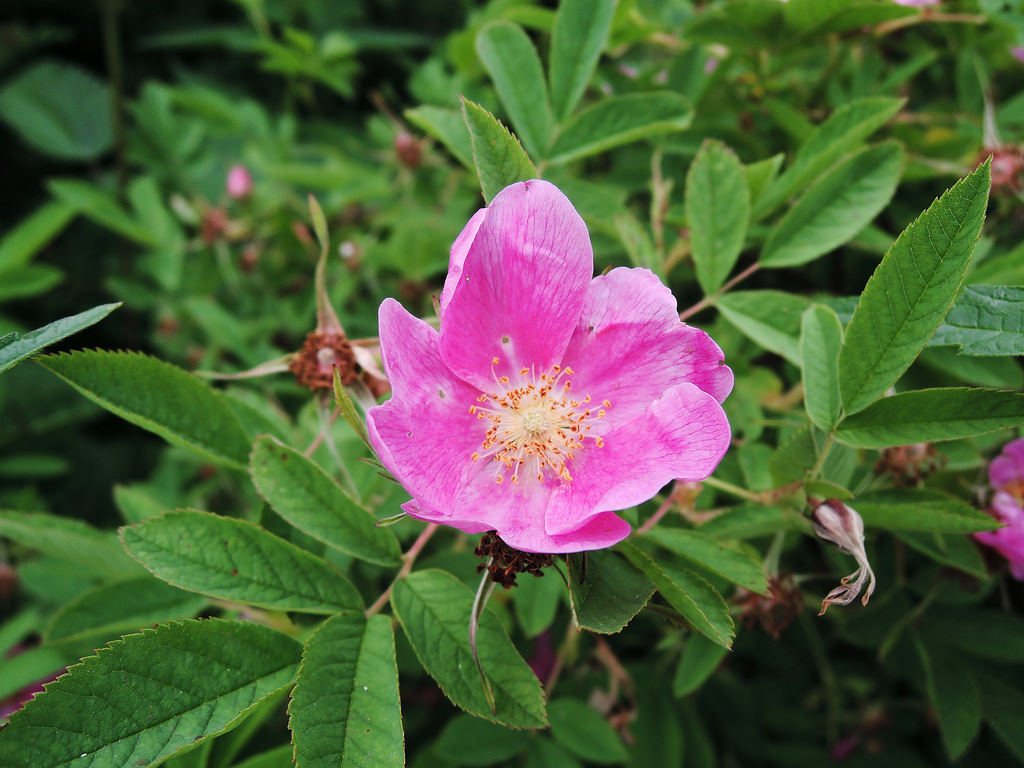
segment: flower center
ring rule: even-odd
[[[571,392],[572,368],[556,366],[538,376],[532,368],[521,368],[517,382],[512,382],[508,376],[495,376],[496,392],[480,395],[469,411],[488,425],[480,450],[471,455],[473,461],[488,457],[498,464],[495,481],[501,485],[509,472],[513,484],[519,484],[521,477],[534,477],[543,483],[546,469],[567,483],[573,480],[567,465],[583,446],[586,439],[592,439],[597,447],[603,446],[602,437],[589,434],[596,421],[603,419],[611,403],[605,399],[599,407],[590,408],[591,396],[575,397]],[[493,358],[492,367],[499,363],[498,358]]]

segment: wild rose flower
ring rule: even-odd
[[[848,605],[864,591],[861,603],[866,606],[875,588],[876,580],[865,550],[863,520],[855,510],[835,499],[830,499],[818,505],[811,515],[815,533],[821,538],[836,545],[843,552],[853,555],[859,567],[856,571],[841,579],[841,584],[828,593],[824,599],[819,615],[823,615],[831,604]],[[866,592],[863,588],[867,582]]]
[[[253,180],[249,171],[245,165],[237,164],[230,168],[226,180],[226,191],[229,196],[234,199],[243,199],[247,197],[252,193],[253,187]]]
[[[942,0],[892,0],[897,4],[905,6],[920,7],[936,5]]]
[[[989,467],[989,482],[995,491],[989,512],[1004,524],[1003,528],[993,531],[979,532],[974,534],[977,540],[995,549],[1008,560],[1013,577],[1024,581],[1024,439],[1017,439],[1006,445],[1000,456],[993,460]]]
[[[733,377],[718,346],[703,332],[679,321],[673,294],[649,270],[620,268],[593,279],[593,252],[584,222],[564,195],[548,182],[536,180],[510,185],[473,216],[452,247],[449,272],[439,301],[440,332],[408,313],[391,298],[379,310],[381,353],[394,393],[391,401],[368,411],[368,432],[380,459],[414,498],[402,507],[414,517],[476,533],[494,530],[509,547],[547,554],[609,547],[629,534],[629,524],[613,513],[648,500],[673,478],[696,481],[709,477],[729,445],[730,429],[720,404],[732,389]]]

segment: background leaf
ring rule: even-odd
[[[27,334],[0,338],[0,373],[8,369],[43,349],[100,321],[120,306],[120,302],[95,307],[75,315],[57,320]]]
[[[526,734],[460,712],[450,719],[431,748],[434,755],[444,761],[444,765],[463,766],[486,766],[501,763],[514,757],[526,749],[530,742]]]
[[[576,624],[582,629],[603,634],[619,633],[647,603],[656,589],[654,583],[630,563],[612,552],[598,550],[569,556],[568,565],[571,603]]]
[[[673,693],[678,697],[683,697],[695,691],[706,681],[719,665],[728,653],[727,649],[715,643],[702,635],[694,633],[688,640],[680,660],[673,682]]]
[[[937,647],[926,647],[915,632],[915,646],[925,674],[925,681],[928,697],[937,716],[942,740],[950,759],[956,759],[966,750],[980,727],[982,714],[981,699],[978,686],[970,669],[961,663],[956,655]]]
[[[552,737],[569,751],[588,762],[602,764],[622,763],[627,757],[626,751],[619,736],[605,718],[594,709],[580,700],[568,698],[559,698],[550,702],[548,706]]]
[[[58,201],[51,201],[37,209],[7,232],[0,241],[0,274],[29,263],[34,256],[69,224],[76,212],[72,206]]]
[[[56,768],[75,765],[150,766],[195,744],[198,740],[230,729],[251,706],[293,683],[298,664],[301,646],[287,636],[260,624],[208,619],[164,625],[114,642],[82,661],[14,715],[0,734],[0,750],[10,768]]]
[[[422,105],[405,110],[403,114],[408,121],[442,143],[462,165],[471,170],[475,170],[472,145],[465,121],[459,111],[427,105]]]
[[[965,287],[931,340],[928,346],[945,345],[958,345],[960,354],[980,356],[1024,355],[1024,287],[1007,286],[970,285]]]
[[[652,540],[662,547],[730,581],[758,594],[768,594],[768,587],[763,564],[748,551],[695,531],[662,526],[654,528],[645,534],[645,538]]]
[[[487,204],[505,187],[513,183],[539,177],[537,171],[516,138],[491,114],[475,103],[462,98],[462,112],[471,138],[474,162],[476,166],[484,199]]]
[[[778,354],[799,367],[802,361],[799,342],[802,314],[812,303],[802,296],[771,290],[752,291],[731,291],[715,299],[715,305],[729,322],[762,347]]]
[[[921,489],[888,489],[864,494],[857,497],[854,505],[867,527],[876,527],[891,530],[916,531],[930,531],[942,533],[964,533],[998,529],[1002,524],[989,515],[956,498],[940,492]]]
[[[555,119],[562,122],[572,112],[584,92],[607,40],[616,4],[614,0],[563,0],[559,4],[551,40],[550,72],[551,97]]]
[[[356,589],[344,576],[322,560],[249,522],[191,510],[178,510],[121,529],[121,539],[128,552],[159,578],[183,589],[215,597],[273,609],[315,613],[332,613],[339,610],[357,610],[363,607],[362,599]]]
[[[0,535],[26,547],[55,557],[84,565],[91,570],[108,577],[137,576],[141,573],[136,565],[124,554],[112,532],[101,531],[81,520],[42,513],[11,511],[0,511]]]
[[[295,748],[296,768],[371,768],[402,768],[404,764],[404,742],[399,697],[394,639],[389,618],[379,615],[366,617],[361,613],[341,613],[325,621],[307,641],[289,708],[290,722]]]
[[[892,385],[913,361],[943,320],[961,285],[984,219],[989,189],[989,164],[985,163],[950,189],[900,235],[867,283],[848,326],[839,361],[840,388],[846,413],[855,413],[872,403]]]
[[[836,313],[827,306],[816,304],[808,308],[802,315],[800,342],[805,407],[812,424],[829,433],[839,420],[842,409],[839,390],[838,371],[839,352],[843,341],[843,327]]]

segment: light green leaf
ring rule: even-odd
[[[768,594],[768,588],[764,565],[747,550],[691,530],[661,526],[651,529],[644,536],[679,556],[755,593]]]
[[[879,3],[874,0],[792,0],[784,8],[784,15],[787,25],[802,33],[813,31],[822,34],[829,32],[839,32],[873,26],[884,21],[915,15],[920,12],[915,8],[900,6],[894,3]]]
[[[50,647],[34,647],[9,657],[0,657],[0,697],[7,698],[17,693],[23,688],[30,686],[61,672],[68,663],[75,660],[75,656],[65,649]],[[0,750],[3,742],[0,737]]]
[[[60,559],[83,565],[107,577],[138,576],[142,571],[124,554],[112,532],[101,531],[81,520],[42,513],[11,511],[0,511],[0,536],[7,538],[29,549],[35,550]]]
[[[379,615],[368,617],[358,612],[337,614],[326,621],[308,639],[289,706],[290,726],[293,735],[296,768],[402,768],[404,764],[404,739],[399,697],[394,638],[389,618]]]
[[[544,157],[549,145],[555,122],[540,60],[535,47],[522,28],[505,20],[485,25],[476,38],[476,50],[492,79],[510,120],[527,149],[534,157]]]
[[[722,647],[730,648],[735,631],[728,605],[714,587],[698,574],[681,565],[675,560],[661,556],[646,542],[625,541],[617,546],[638,569],[654,582],[662,596],[695,630]]]
[[[478,105],[463,98],[462,103],[463,116],[471,138],[474,162],[476,166],[484,199],[487,204],[505,187],[513,183],[537,178],[537,171],[519,142],[494,116]]]
[[[204,597],[183,591],[147,575],[101,585],[85,592],[58,610],[44,631],[43,639],[48,644],[74,645],[102,643],[120,634],[135,631],[152,624],[192,617],[201,610],[208,601]]]
[[[373,514],[360,506],[320,467],[301,453],[282,444],[272,437],[264,436],[255,443],[250,460],[250,474],[257,491],[284,519],[308,535],[356,558],[383,565],[395,565],[400,562],[401,552],[393,532],[385,528],[376,528]]]
[[[683,697],[695,691],[711,676],[728,653],[727,649],[698,634],[693,634],[687,642],[679,663],[673,682],[673,692],[676,697]]]
[[[391,597],[393,609],[420,661],[445,694],[455,705],[476,716],[514,728],[544,728],[547,724],[543,696],[539,682],[513,645],[493,613],[485,610],[480,617],[477,638],[479,661],[493,691],[496,711],[492,712],[485,696],[481,680],[470,648],[468,630],[474,594],[451,574],[437,570],[416,571],[396,581]]]
[[[7,727],[0,731],[0,750],[9,768],[85,768],[89,766],[152,766],[206,738],[230,730],[258,702],[293,683],[301,652],[298,642],[262,624],[210,619],[165,625],[114,641],[77,665],[11,717]]]
[[[979,730],[982,716],[982,707],[979,687],[970,669],[961,662],[958,655],[940,647],[926,648],[916,630],[912,635],[919,658],[925,673],[925,687],[930,702],[938,718],[939,728],[944,746],[951,760],[956,759],[965,751]]]
[[[293,755],[293,748],[291,744],[284,744],[280,746],[249,757],[239,763],[233,764],[232,768],[294,768]]]
[[[100,321],[120,306],[119,302],[95,307],[80,313],[54,321],[38,329],[22,335],[6,336],[0,339],[0,372],[4,371],[45,348],[86,328]]]
[[[937,331],[930,341],[928,346],[955,345],[960,347],[959,354],[978,356],[1024,356],[1024,287],[1012,286],[968,285],[964,288]]]
[[[717,298],[714,303],[728,321],[756,343],[768,350],[778,354],[797,366],[802,363],[799,341],[802,313],[812,304],[808,299],[792,294],[770,290],[732,291]]]
[[[321,559],[249,522],[192,510],[178,510],[121,529],[121,539],[128,552],[159,578],[183,589],[221,599],[280,610],[315,613],[332,613],[339,610],[360,610],[364,602],[355,587],[340,573]]]
[[[620,632],[647,603],[657,588],[644,574],[623,558],[611,552],[598,550],[569,556],[568,565],[571,603],[575,622],[579,628],[602,634],[612,634]]]
[[[968,263],[984,219],[990,182],[987,162],[947,191],[898,237],[867,283],[848,326],[839,361],[840,388],[846,412],[852,414],[865,408],[882,395],[904,372],[940,325],[963,283]]]
[[[686,179],[685,200],[686,219],[689,229],[692,255],[698,281],[705,294],[712,293],[722,286],[737,261],[745,239],[750,211],[750,192],[743,166],[733,151],[720,142],[708,139],[704,142],[690,166]]]
[[[44,154],[63,160],[87,161],[97,159],[111,148],[113,142],[111,96],[109,86],[91,73],[74,65],[52,61],[40,61],[8,81],[0,91],[0,116],[28,144]]]
[[[607,40],[617,0],[563,0],[559,3],[551,43],[550,73],[551,95],[555,119],[563,122],[577,105],[585,90]]]
[[[655,135],[679,131],[688,127],[694,113],[689,102],[677,94],[666,92],[651,92],[609,97],[579,112],[563,125],[555,139],[548,159],[552,164],[563,163],[596,154],[615,147]]]
[[[779,506],[765,506],[758,504],[749,504],[728,509],[699,526],[697,530],[704,535],[726,540],[751,538],[773,534],[779,531],[792,529],[794,525],[786,511]]]
[[[29,298],[46,293],[56,286],[63,280],[64,274],[60,269],[46,264],[29,264],[8,270],[0,275],[0,302],[10,301]]]
[[[839,421],[842,409],[840,399],[838,375],[838,360],[843,338],[843,327],[836,313],[826,305],[814,304],[803,313],[801,326],[800,347],[803,365],[802,372],[805,407],[811,421],[824,432],[830,432]]]
[[[228,405],[204,382],[176,366],[139,353],[89,350],[40,358],[39,362],[90,400],[132,423],[156,434],[173,444],[188,448],[218,463],[244,469],[248,459],[249,442],[239,421]]]
[[[822,173],[855,148],[898,112],[904,100],[877,97],[856,100],[840,107],[824,122],[820,125],[798,151],[792,163],[775,182],[770,185],[756,202],[752,215],[753,221],[763,219],[785,201],[804,188]]]
[[[49,201],[19,222],[5,234],[0,242],[0,273],[28,264],[38,251],[62,231],[76,214],[75,208],[65,203],[57,201]]]
[[[143,246],[154,248],[159,247],[159,241],[143,222],[138,221],[121,207],[112,194],[87,182],[77,179],[52,179],[46,184],[49,190],[58,201],[73,208],[77,212],[97,223]]]
[[[168,506],[151,495],[139,485],[114,485],[113,491],[114,501],[125,522],[136,523],[148,518],[156,516],[163,512],[168,510]]]
[[[504,763],[527,748],[530,742],[526,734],[465,714],[461,713],[450,719],[431,748],[432,753],[443,760],[445,766],[486,766]]]
[[[756,206],[762,193],[775,179],[781,166],[785,156],[781,153],[751,164],[743,165],[748,187],[751,205]]]
[[[594,709],[580,700],[568,698],[559,698],[549,702],[548,709],[552,737],[569,751],[588,762],[602,764],[623,763],[627,758],[627,753],[619,736],[606,719]]]
[[[548,570],[543,577],[523,576],[518,579],[518,585],[512,594],[516,616],[523,631],[529,637],[535,637],[550,626],[555,619],[561,596],[565,590],[565,586],[558,574]]]
[[[771,268],[796,266],[814,260],[848,241],[869,224],[891,199],[902,175],[903,153],[901,146],[894,141],[860,151],[826,174],[809,189],[785,215],[772,231],[763,249],[761,260],[762,266]]]
[[[864,410],[841,420],[835,436],[842,442],[859,447],[881,448],[923,442],[931,442],[969,437],[1024,424],[1024,394],[999,390],[963,387],[959,388],[940,388],[910,391],[883,398]]]
[[[455,158],[470,170],[475,170],[471,139],[460,111],[427,105],[423,105],[405,110],[403,114],[408,121],[436,139],[450,151]]]
[[[965,533],[998,529],[1002,525],[989,515],[954,497],[941,492],[918,489],[889,489],[869,493],[858,496],[853,504],[863,519],[866,526],[905,531],[929,531],[941,533]]]

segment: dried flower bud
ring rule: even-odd
[[[861,593],[867,581],[867,588],[862,597],[862,604],[866,606],[875,588],[875,577],[868,560],[864,545],[864,530],[863,521],[859,514],[850,507],[835,499],[829,499],[817,506],[812,515],[812,520],[816,534],[822,539],[836,545],[841,551],[854,556],[859,567],[851,574],[841,579],[841,585],[834,589],[824,598],[820,615],[824,614],[830,604],[848,605]]]
[[[248,197],[253,192],[253,179],[248,169],[243,165],[237,164],[231,167],[227,175],[225,185],[227,194],[233,199],[240,200]]]
[[[406,131],[401,131],[395,136],[394,143],[394,148],[397,156],[402,165],[408,168],[413,169],[418,168],[422,161],[422,148],[419,141],[418,141]]]
[[[879,474],[890,474],[895,485],[900,487],[917,485],[928,476],[945,464],[945,457],[937,456],[935,446],[930,443],[916,443],[908,445],[898,446],[885,449],[882,455],[875,465],[875,472]]]

